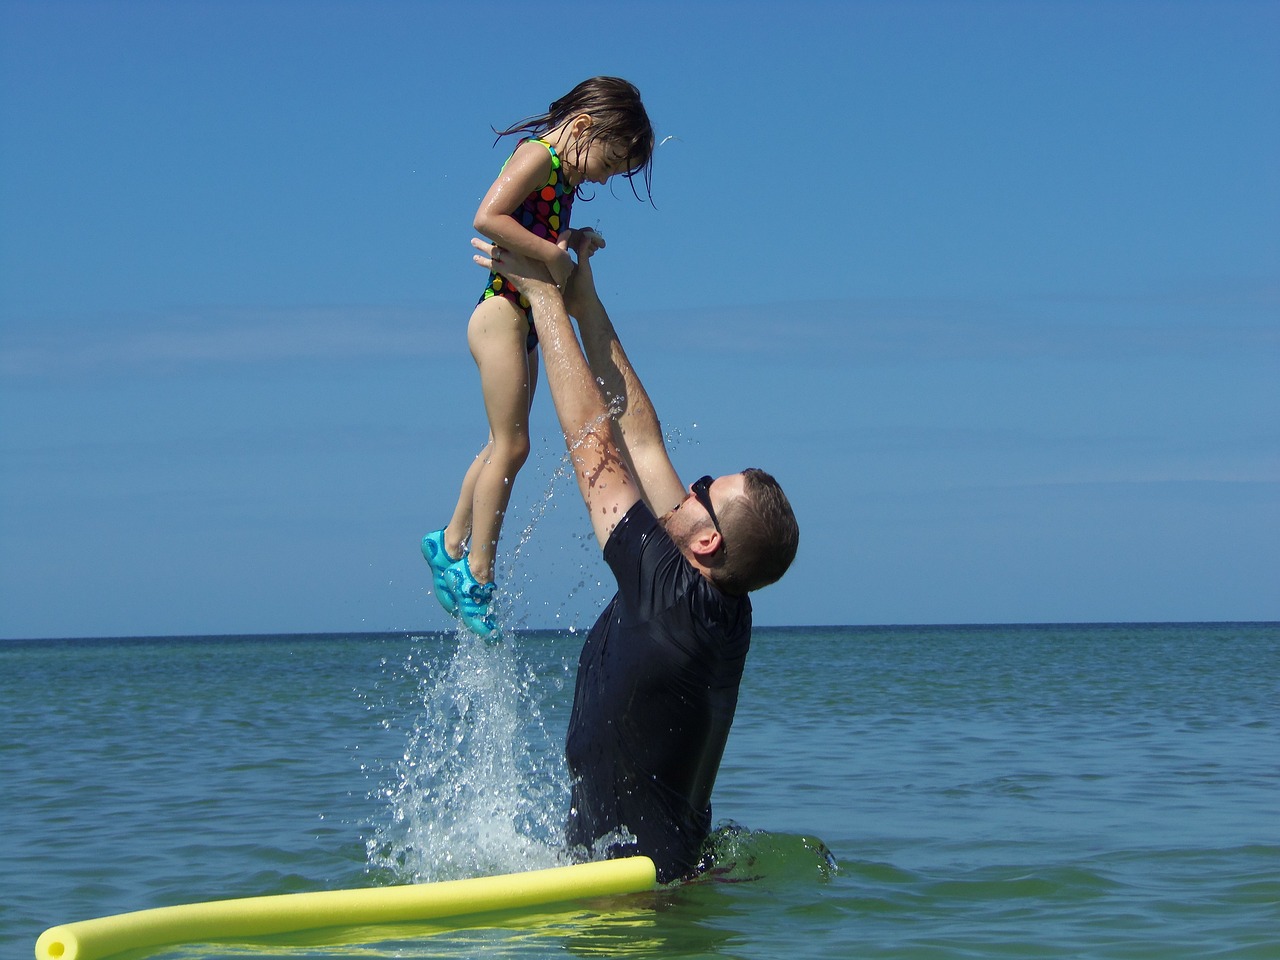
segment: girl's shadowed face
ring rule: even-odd
[[[567,161],[575,176],[575,183],[590,182],[604,185],[610,177],[628,172],[631,168],[626,150],[609,141],[599,140],[592,140],[582,144],[585,137],[580,139],[568,153]]]

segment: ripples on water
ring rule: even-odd
[[[701,882],[529,916],[492,916],[454,930],[427,925],[297,936],[250,947],[174,947],[160,957],[743,957],[1273,957],[1280,920],[1280,848],[1276,828],[1280,629],[1274,625],[759,630],[715,797],[716,813],[745,825],[720,832],[715,866]],[[169,903],[468,875],[554,864],[567,795],[561,750],[579,638],[528,633],[497,649],[435,633],[423,637],[273,638],[0,644],[0,759],[6,776],[0,816],[0,955],[28,956],[37,933],[53,923]]]

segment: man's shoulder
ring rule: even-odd
[[[628,508],[610,533],[604,549],[607,559],[611,551],[617,552],[642,539],[656,528],[661,529],[661,525],[643,499],[639,499]]]
[[[748,596],[732,596],[722,592],[693,566],[646,504],[640,500],[624,516],[612,533],[605,549],[605,556],[615,575],[624,607],[640,620],[660,618],[672,623],[679,621],[688,629],[729,635],[750,634],[751,606]]]
[[[663,526],[643,500],[639,500],[628,509],[611,532],[605,546],[604,557],[617,581],[619,596],[631,620],[648,620],[668,608],[687,592],[691,584],[690,578],[697,575]]]

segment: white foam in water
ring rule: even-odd
[[[405,670],[416,676],[421,710],[409,728],[404,753],[382,793],[389,805],[389,820],[378,826],[368,844],[370,865],[385,868],[404,881],[421,882],[548,867],[561,863],[564,774],[546,759],[558,755],[549,745],[532,696],[536,680],[510,643],[490,645],[463,633],[450,660],[444,663],[409,656]]]
[[[567,455],[551,471],[542,499],[533,505],[531,519],[517,537],[517,545],[501,563],[500,578],[504,586],[495,599],[495,610],[507,639],[489,646],[460,626],[455,635],[456,646],[449,660],[447,649],[420,648],[407,656],[395,687],[403,690],[406,679],[414,685],[414,704],[390,704],[391,713],[408,718],[404,752],[379,791],[390,809],[366,843],[370,867],[387,870],[401,882],[424,882],[561,865],[564,861],[563,832],[569,792],[560,743],[552,743],[543,723],[538,702],[541,680],[521,657],[512,604],[522,596],[519,558],[553,503],[556,485],[573,475]],[[438,634],[422,638],[420,643],[438,644]]]

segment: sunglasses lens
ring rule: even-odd
[[[714,478],[709,475],[700,478],[692,484],[690,489],[711,520],[714,527],[719,532],[719,523],[712,505],[709,490]]]

